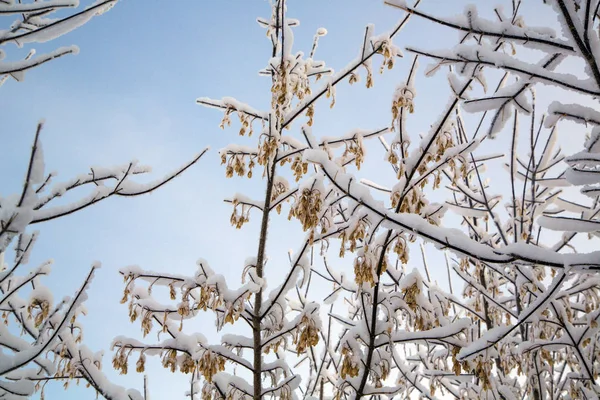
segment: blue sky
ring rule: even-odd
[[[238,139],[235,129],[219,131],[221,113],[195,105],[195,98],[233,96],[261,110],[269,105],[269,80],[256,75],[270,57],[270,46],[255,17],[270,15],[267,0],[196,1],[121,0],[114,9],[81,28],[50,43],[34,46],[40,52],[75,43],[82,49],[80,55],[64,57],[27,73],[24,83],[9,81],[0,90],[0,112],[2,143],[7,151],[0,160],[3,196],[19,189],[36,123],[41,117],[47,120],[42,136],[48,170],[58,170],[60,179],[67,179],[93,165],[123,164],[133,158],[152,166],[157,177],[180,165],[207,146],[213,149],[199,164],[156,193],[133,199],[112,199],[77,214],[36,227],[42,231],[29,266],[54,258],[53,276],[46,282],[56,290],[56,297],[72,294],[95,259],[104,263],[90,291],[89,316],[85,320],[87,344],[95,350],[105,349],[104,369],[120,384],[140,388],[143,376],[131,371],[127,377],[115,376],[111,369],[110,341],[118,334],[138,335],[139,325],[129,323],[126,306],[119,303],[123,287],[118,268],[136,263],[146,269],[193,274],[196,259],[207,258],[215,269],[230,278],[232,287],[238,283],[244,259],[256,254],[256,219],[240,232],[229,226],[230,207],[221,200],[239,191],[262,197],[261,181],[226,180],[216,150]],[[302,21],[296,32],[295,49],[308,51],[316,29],[324,25],[330,33],[322,39],[316,56],[337,70],[357,56],[366,23],[374,23],[377,34],[390,29],[404,14],[375,0],[289,0],[289,15]],[[395,86],[404,80],[412,57],[408,53],[395,69],[375,78],[375,88],[366,92],[363,81],[357,86],[340,85],[336,108],[330,112],[327,106],[318,108],[314,134],[332,136],[357,128],[381,128],[389,123],[389,103]],[[421,71],[429,62],[422,59],[417,84],[416,114],[411,123],[416,132],[425,132],[437,115],[428,115],[427,110],[439,110],[448,100],[444,74],[426,80]],[[456,42],[457,34],[414,19],[395,43],[399,45],[417,44],[428,49],[444,48]],[[274,220],[269,245],[272,266],[285,261],[288,248],[297,248],[303,236],[300,227],[282,216]],[[183,399],[185,377],[175,377],[150,363],[150,387],[154,399]],[[444,16],[461,12],[467,1],[425,0],[422,8]],[[72,389],[64,393],[59,383],[47,386],[46,399],[92,399],[96,395],[90,390]],[[367,171],[390,178],[392,173],[367,167]],[[381,158],[379,148],[372,148],[376,166]],[[201,326],[214,324],[207,314]],[[270,278],[277,285],[277,271]]]

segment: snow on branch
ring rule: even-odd
[[[27,233],[27,229],[30,225],[68,215],[94,204],[113,195],[130,196],[145,194],[157,189],[172,180],[198,161],[206,150],[184,165],[162,179],[142,185],[135,183],[129,178],[149,172],[149,168],[130,163],[123,167],[111,168],[98,167],[90,169],[90,173],[63,183],[53,184],[54,173],[46,174],[41,135],[43,126],[41,122],[37,127],[21,192],[10,196],[0,198],[0,284],[0,303],[5,324],[19,327],[29,340],[21,339],[3,325],[2,344],[9,352],[0,357],[0,375],[9,380],[0,390],[7,395],[14,390],[28,397],[54,379],[67,381],[74,378],[83,379],[107,399],[122,400],[130,399],[141,400],[141,395],[136,391],[128,391],[109,382],[100,370],[100,360],[81,344],[83,336],[77,317],[83,313],[82,303],[87,299],[86,291],[91,282],[96,265],[92,269],[73,299],[66,298],[55,303],[51,293],[41,282],[42,278],[50,273],[50,261],[23,274],[39,232]],[[62,206],[51,207],[54,200],[68,192],[83,187],[92,187],[92,193]],[[12,266],[4,263],[4,256],[13,243],[15,258]],[[33,289],[26,298],[19,297],[30,285]],[[35,373],[28,373],[33,365],[38,366]]]
[[[0,1],[0,16],[15,15],[21,16],[8,29],[0,30],[0,45],[15,43],[19,48],[26,44],[35,43],[43,43],[53,40],[82,26],[95,16],[100,15],[112,8],[119,0],[100,0],[85,9],[75,13],[57,18],[46,18],[51,14],[69,8],[76,8],[80,3],[76,0],[54,0],[19,2],[12,0]],[[79,50],[75,45],[68,47],[62,47],[51,52],[34,57],[35,49],[31,50],[24,60],[16,61],[4,61],[6,55],[4,50],[0,49],[0,86],[10,77],[22,82],[26,71],[68,54],[77,54]]]
[[[143,335],[155,330],[169,337],[155,344],[117,338],[114,367],[126,371],[130,352],[140,354],[136,367],[143,370],[146,355],[160,355],[165,369],[192,374],[191,396],[197,379],[202,381],[202,399],[321,398],[409,398],[415,394],[427,398],[550,398],[598,396],[600,289],[599,285],[600,253],[592,246],[575,246],[584,240],[597,240],[599,135],[595,126],[581,152],[566,158],[560,148],[559,118],[595,125],[594,109],[561,104],[552,106],[549,118],[540,111],[535,89],[540,83],[594,98],[600,91],[591,57],[597,50],[597,17],[591,2],[576,9],[559,0],[553,2],[561,19],[571,18],[560,36],[545,27],[528,27],[520,14],[520,1],[513,2],[512,14],[493,8],[498,23],[481,18],[473,6],[457,18],[438,17],[398,0],[385,2],[401,13],[398,24],[379,37],[368,25],[357,57],[336,73],[312,57],[326,30],[318,30],[309,57],[293,50],[294,31],[300,22],[287,17],[286,0],[272,1],[270,18],[257,19],[273,45],[261,74],[271,78],[271,109],[263,112],[227,97],[221,100],[199,99],[199,103],[223,111],[222,130],[232,125],[230,115],[237,113],[246,145],[228,144],[220,153],[226,177],[243,176],[264,188],[264,199],[236,192],[226,200],[234,208],[229,222],[239,230],[256,217],[256,251],[239,267],[242,284],[233,286],[201,260],[195,273],[185,276],[127,268],[122,271],[131,320],[140,319]],[[367,89],[374,84],[372,61],[380,56],[382,72],[406,61],[408,73],[389,99],[389,117],[378,130],[351,130],[345,134],[313,131],[316,100],[325,99],[335,108],[337,85],[347,80],[349,86],[359,81],[361,67],[365,69]],[[423,18],[461,32],[463,39],[450,51],[413,50],[420,56],[404,61],[398,42],[402,27]],[[416,101],[420,58],[438,60],[432,71],[449,64],[448,101],[436,111]],[[277,226],[271,223],[285,208],[292,227],[306,234],[285,262],[276,261],[280,280],[275,282],[268,252],[284,252],[268,244]],[[233,331],[220,335],[217,344],[210,344],[187,323],[210,309],[219,330],[231,323]],[[557,69],[567,57],[583,57],[588,66],[584,74],[570,75]],[[430,130],[421,136],[411,132],[408,122],[416,112],[429,121]],[[535,64],[519,57],[531,48],[545,53]],[[155,300],[154,286],[167,287],[170,301]],[[384,160],[371,160],[368,148],[383,145]],[[569,198],[570,187],[579,185],[586,198]],[[500,79],[488,85],[490,67],[502,72]],[[474,96],[476,84],[492,93]],[[255,119],[260,120],[260,134],[253,136]],[[506,132],[504,141],[492,142],[499,132]],[[303,114],[306,125],[295,124]]]
[[[514,1],[509,14],[499,7],[493,9],[497,22],[481,18],[475,6],[467,7],[464,16],[450,18],[413,9],[401,0],[387,0],[386,4],[428,21],[461,33],[462,41],[451,50],[423,50],[410,44],[408,50],[436,61],[433,72],[448,64],[455,73],[469,78],[479,69],[481,75],[488,68],[499,70],[504,74],[493,93],[473,98],[462,97],[460,108],[473,113],[481,113],[480,126],[485,122],[487,112],[493,112],[487,136],[493,139],[501,130],[510,140],[509,157],[504,165],[509,181],[501,198],[490,190],[502,193],[501,187],[485,178],[485,163],[473,163],[465,176],[449,170],[443,173],[451,180],[452,200],[447,203],[461,218],[470,240],[487,245],[494,254],[511,256],[505,263],[487,260],[479,254],[456,254],[452,268],[464,283],[463,300],[448,296],[447,300],[460,300],[461,306],[480,325],[465,336],[469,343],[441,356],[452,363],[464,394],[482,398],[521,398],[598,397],[600,389],[595,381],[599,371],[595,349],[598,345],[598,308],[594,299],[598,296],[596,253],[580,253],[595,247],[580,240],[581,248],[575,246],[574,239],[585,236],[591,244],[598,237],[598,150],[598,114],[592,106],[553,101],[542,117],[536,109],[536,86],[543,84],[596,101],[600,85],[599,58],[600,42],[596,32],[599,22],[597,1],[573,2],[554,0],[547,2],[562,28],[558,35],[546,28],[531,28],[522,14],[525,2]],[[580,153],[565,157],[560,150],[562,120],[572,121],[591,129]],[[439,379],[440,367],[410,374],[408,369],[401,370],[405,378],[413,379],[412,387],[426,395],[420,381],[429,382],[432,395],[437,387],[448,391],[455,383]],[[567,56],[579,59],[585,69],[573,74],[555,71]],[[427,367],[426,351],[400,362]],[[532,64],[528,48],[540,51],[545,55]],[[562,237],[551,245],[547,231],[562,231]],[[570,196],[569,186],[580,186],[583,196]],[[476,384],[465,374],[468,370],[478,379]],[[569,142],[577,137],[569,126]],[[499,201],[505,198],[504,211]],[[535,23],[547,24],[542,18]]]

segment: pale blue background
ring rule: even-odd
[[[72,33],[47,44],[34,46],[39,52],[52,50],[60,46],[76,44],[82,49],[80,55],[64,57],[26,74],[25,83],[10,81],[0,89],[0,133],[4,150],[0,162],[1,195],[18,191],[37,120],[47,119],[42,137],[48,170],[56,170],[64,180],[92,165],[124,163],[134,157],[153,167],[158,176],[181,164],[208,145],[213,148],[207,157],[176,181],[152,195],[131,199],[112,199],[69,217],[35,227],[42,231],[29,266],[52,257],[55,261],[53,276],[45,282],[55,289],[57,297],[72,294],[95,259],[103,263],[90,291],[89,317],[85,319],[86,343],[95,350],[105,349],[104,370],[118,383],[140,389],[143,377],[135,372],[135,357],[128,376],[119,376],[112,372],[110,342],[118,333],[139,336],[139,323],[129,324],[126,305],[119,305],[123,287],[118,268],[135,263],[145,268],[193,274],[196,258],[203,257],[212,262],[213,268],[229,277],[233,288],[239,283],[243,260],[256,254],[256,218],[240,233],[229,226],[230,207],[220,200],[241,190],[262,200],[261,181],[226,180],[216,151],[233,140],[238,142],[237,129],[218,130],[221,113],[195,105],[195,98],[233,96],[261,110],[269,105],[269,79],[256,75],[270,57],[270,46],[263,29],[256,24],[255,17],[271,15],[267,0],[121,0],[114,9]],[[289,0],[289,16],[302,20],[296,31],[295,50],[309,51],[314,31],[323,25],[330,33],[321,40],[316,59],[325,59],[332,68],[339,69],[358,55],[366,23],[375,23],[377,34],[390,29],[404,14],[383,4],[380,0]],[[315,135],[339,135],[354,127],[373,129],[388,125],[390,100],[394,87],[404,79],[412,58],[408,52],[397,68],[379,77],[380,59],[374,60],[375,88],[366,92],[363,80],[357,85],[340,84],[336,108],[330,113],[327,104],[317,110]],[[430,61],[422,60],[417,82],[416,114],[410,119],[415,133],[426,131],[447,99],[445,72],[426,80],[421,72]],[[303,236],[298,224],[289,225],[285,215],[274,219],[269,244],[272,268],[271,285],[277,286],[288,248],[297,248]],[[457,41],[457,33],[414,19],[395,42],[402,47],[413,43],[429,49],[444,48]],[[158,358],[148,363],[150,388],[154,399],[182,399],[188,378],[171,374],[157,366]],[[424,0],[421,8],[444,16],[459,13],[468,1]],[[74,388],[64,393],[59,383],[48,384],[46,399],[95,399],[93,391]],[[390,172],[366,165],[366,174],[378,179],[392,176]],[[197,325],[211,337],[213,318],[209,314]],[[540,1],[527,3],[529,13],[548,12]],[[382,165],[379,147],[373,147],[373,166]],[[12,45],[5,47],[9,54],[15,49]]]

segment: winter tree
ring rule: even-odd
[[[131,197],[149,193],[167,183],[197,162],[203,153],[169,175],[155,181],[144,184],[136,183],[134,177],[150,172],[149,168],[133,162],[113,167],[95,167],[70,179],[56,182],[56,173],[46,172],[41,141],[43,123],[38,123],[29,158],[24,161],[24,176],[21,192],[0,196],[0,311],[2,315],[0,326],[0,397],[7,399],[25,399],[40,391],[42,399],[45,385],[50,382],[62,382],[66,388],[71,380],[82,381],[106,399],[143,399],[137,390],[127,390],[109,382],[101,371],[101,353],[94,353],[82,343],[83,333],[78,317],[85,312],[86,292],[100,263],[94,263],[78,291],[71,297],[55,299],[50,289],[43,284],[44,277],[51,272],[51,261],[29,268],[27,264],[40,232],[32,230],[30,226],[68,216],[106,199],[119,196]],[[0,14],[19,17],[5,30],[0,31],[0,43],[4,45],[46,42],[71,31],[111,8],[117,1],[98,1],[82,11],[55,19],[47,18],[53,12],[78,6],[78,0],[56,0],[24,2],[12,0],[0,1]],[[0,61],[0,86],[10,77],[22,82],[26,71],[63,55],[77,52],[77,47],[67,47],[37,57],[32,49],[22,61]],[[0,49],[0,59],[5,58],[4,50]],[[9,173],[21,173],[18,169]],[[68,197],[68,203],[60,200]]]
[[[461,103],[466,111],[493,115],[486,135],[491,138],[507,135],[511,145],[506,166],[510,175],[511,193],[505,206],[507,217],[503,223],[497,213],[488,212],[494,223],[486,226],[485,234],[499,245],[522,248],[530,254],[500,271],[480,262],[466,282],[468,291],[479,301],[486,332],[456,354],[457,361],[482,361],[488,383],[484,387],[492,394],[498,394],[508,398],[528,396],[535,398],[599,398],[598,374],[600,370],[598,324],[598,253],[585,253],[594,249],[597,229],[598,199],[598,110],[597,95],[600,89],[598,19],[599,1],[544,1],[558,21],[558,33],[548,28],[552,21],[525,21],[520,14],[521,1],[513,1],[511,12],[506,15],[500,7],[494,8],[495,21],[480,17],[476,7],[467,7],[462,18],[450,18],[423,13],[401,1],[389,1],[389,5],[461,32],[461,42],[453,49],[433,52],[411,49],[415,53],[439,60],[436,67],[449,66],[463,78],[478,77],[487,69],[498,69],[503,74],[494,91],[482,95],[462,96]],[[460,189],[464,207],[472,210],[478,203],[486,209],[495,194],[485,194],[486,188],[480,187],[475,193],[481,202]],[[564,157],[557,146],[568,143],[568,133],[587,135],[582,151]],[[541,113],[535,109],[535,89],[544,90],[547,85],[555,89],[549,92],[553,98],[566,98],[574,102],[553,101]],[[528,139],[519,139],[519,126],[526,128]],[[551,259],[539,256],[549,250],[556,253]],[[530,58],[536,51],[541,54],[534,63]],[[482,236],[472,227],[472,239]],[[569,187],[580,187],[581,194],[574,193]],[[497,316],[503,312],[508,311],[504,321]],[[547,231],[562,232],[556,236]]]
[[[0,4],[0,14],[6,18],[13,17],[14,21],[4,29],[0,30],[0,46],[15,45],[20,48],[27,44],[36,43],[45,43],[65,34],[81,26],[97,15],[104,13],[113,7],[118,0],[101,0],[82,10],[67,15],[54,18],[50,18],[51,14],[78,7],[80,0],[51,0],[39,1],[3,0]],[[49,53],[38,55],[33,47],[22,60],[5,60],[7,52],[0,48],[0,85],[4,84],[9,77],[22,82],[26,71],[68,54],[76,54],[79,50],[77,46],[60,47]]]
[[[262,111],[233,98],[200,98],[197,103],[222,111],[221,129],[234,124],[245,144],[231,144],[219,151],[227,177],[245,177],[265,186],[261,200],[240,193],[227,200],[232,205],[231,225],[240,229],[252,218],[260,221],[255,254],[240,267],[241,286],[225,281],[215,261],[199,260],[193,275],[179,275],[127,267],[120,270],[125,280],[123,303],[128,303],[131,321],[140,320],[143,334],[158,333],[157,342],[116,337],[113,367],[126,374],[132,362],[143,373],[147,356],[160,356],[164,368],[190,375],[190,398],[229,399],[482,398],[497,399],[542,398],[599,398],[600,343],[598,338],[600,253],[594,250],[598,228],[598,141],[600,116],[595,99],[600,90],[598,1],[545,1],[557,14],[563,31],[556,33],[548,26],[530,27],[520,14],[520,1],[512,1],[510,12],[492,7],[496,20],[481,18],[475,7],[468,7],[463,16],[449,18],[431,15],[401,0],[386,0],[387,7],[398,12],[398,24],[379,36],[369,24],[362,42],[357,44],[358,56],[337,73],[317,58],[318,42],[328,31],[317,30],[312,47],[306,54],[292,47],[299,22],[286,14],[286,0],[273,0],[270,18],[257,19],[272,45],[261,74],[271,80],[271,109]],[[391,113],[380,129],[354,131],[334,137],[312,130],[318,103],[327,102],[333,109],[338,85],[376,85],[376,75],[400,64],[409,63],[409,73],[389,101]],[[272,234],[272,221],[282,213],[297,221],[307,236],[289,256],[284,279],[273,283],[266,246]],[[443,109],[416,108],[418,58],[433,61],[427,75],[446,68],[451,95]],[[407,23],[421,23],[423,18],[461,32],[460,44],[449,50],[421,50],[400,34]],[[593,126],[582,152],[566,157],[560,150],[562,119]],[[366,151],[379,146],[385,150],[384,167],[392,172],[393,180],[380,183],[379,176],[360,177],[360,167],[370,161]],[[207,318],[205,312],[212,312],[218,330],[233,324],[236,333],[222,334],[220,343],[210,343],[202,332],[188,328],[191,319]],[[541,100],[535,96],[549,85],[579,96],[591,106],[553,102],[547,110],[538,110]],[[430,131],[422,135],[410,130],[411,115],[424,112],[431,121]],[[556,71],[563,61],[575,58],[585,67],[576,75]]]

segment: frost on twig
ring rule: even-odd
[[[553,107],[554,117],[540,114],[534,88],[541,82],[595,96],[598,92],[593,64],[588,66],[589,77],[576,77],[557,70],[566,55],[584,54],[585,61],[596,52],[596,31],[582,24],[565,24],[572,36],[588,37],[589,44],[582,47],[571,37],[558,37],[548,29],[526,27],[515,1],[512,16],[495,9],[499,25],[481,18],[472,6],[458,19],[439,19],[401,0],[386,2],[401,12],[398,24],[385,34],[375,35],[373,25],[367,27],[356,57],[337,73],[315,58],[316,40],[308,58],[293,49],[293,30],[300,24],[287,16],[285,0],[273,1],[271,19],[258,19],[273,47],[261,74],[271,79],[271,108],[262,111],[234,99],[198,99],[198,103],[222,111],[221,129],[237,124],[250,145],[228,144],[220,153],[226,177],[245,177],[264,185],[264,198],[258,200],[237,192],[227,200],[232,206],[231,224],[240,230],[254,217],[258,222],[257,251],[239,267],[242,283],[233,285],[217,272],[219,260],[199,261],[194,273],[182,276],[130,267],[121,270],[125,280],[123,303],[128,303],[131,321],[140,320],[143,333],[160,332],[158,341],[146,342],[120,337],[115,340],[114,366],[124,374],[135,360],[137,372],[144,371],[146,356],[159,355],[166,369],[191,375],[190,382],[202,382],[202,399],[321,398],[527,398],[597,397],[599,290],[600,253],[590,246],[574,253],[574,237],[582,233],[597,234],[596,133],[593,129],[584,151],[566,158],[561,151],[558,121],[562,117],[593,125],[598,116],[592,110],[563,104]],[[315,126],[317,100],[335,108],[337,87],[362,81],[369,89],[375,82],[373,71],[375,61],[383,72],[405,62],[409,72],[389,100],[389,117],[377,129],[325,135]],[[457,48],[441,52],[410,49],[416,56],[403,58],[398,41],[402,28],[415,16],[435,21],[465,34]],[[306,237],[289,253],[282,280],[274,283],[267,261],[267,240],[273,233],[274,212],[285,214]],[[449,65],[447,103],[438,110],[419,108],[417,87],[418,63],[425,56],[437,61],[428,73]],[[213,345],[186,322],[206,312],[213,314],[218,331],[231,323],[236,334],[224,334]],[[382,145],[386,154],[378,169],[388,168],[394,178],[383,183],[378,175],[360,180],[355,173],[370,161],[370,147]],[[408,121],[414,113],[425,113],[431,129],[421,136],[410,131]],[[524,48],[544,51],[544,57],[536,63],[520,61],[511,54]],[[583,11],[557,1],[554,7],[571,20]],[[568,187],[579,185],[592,202],[569,199]],[[157,285],[168,289],[170,299],[155,299]],[[494,82],[487,73],[490,67],[505,72]],[[438,255],[435,262],[427,259],[429,248]],[[478,96],[480,86],[487,97]]]
[[[445,295],[454,307],[463,308],[479,325],[469,333],[465,346],[442,356],[442,360],[455,362],[457,379],[444,378],[437,368],[429,368],[425,356],[413,361],[424,368],[414,379],[421,379],[444,391],[486,398],[579,398],[599,396],[598,377],[599,318],[597,264],[598,254],[592,251],[598,233],[598,194],[596,174],[598,166],[598,114],[594,107],[555,101],[550,104],[546,115],[537,109],[536,88],[542,84],[563,92],[572,92],[595,103],[600,89],[598,18],[598,2],[547,1],[562,28],[558,33],[544,26],[532,27],[521,14],[526,2],[513,1],[511,13],[504,12],[500,7],[493,9],[495,21],[481,17],[476,6],[468,7],[462,16],[451,18],[417,10],[402,0],[388,0],[387,4],[420,18],[460,32],[461,42],[451,50],[424,50],[421,45],[411,46],[409,51],[434,60],[430,73],[449,65],[452,71],[451,83],[475,77],[484,87],[484,95],[461,96],[461,109],[481,116],[481,122],[490,121],[485,136],[510,145],[504,166],[509,179],[504,195],[486,179],[486,164],[478,162],[473,154],[467,156],[469,174],[461,178],[449,171],[442,172],[451,182],[452,198],[447,203],[451,211],[460,215],[471,239],[488,246],[496,254],[511,254],[511,260],[499,264],[478,251],[467,257],[458,255],[447,264],[465,284],[463,294],[468,301]],[[570,156],[563,155],[560,146],[565,138],[560,130],[562,120],[574,122],[590,131],[581,151]],[[487,69],[498,69],[503,74],[495,90],[489,90],[483,78]],[[556,72],[568,56],[580,59],[584,71]],[[543,55],[532,63],[530,48]],[[579,186],[583,196],[572,195],[571,186]],[[471,372],[474,379],[462,377]]]
[[[43,399],[45,385],[61,381],[66,389],[72,381],[82,381],[106,399],[119,400],[142,400],[142,395],[134,390],[127,390],[108,381],[101,369],[101,355],[92,353],[82,342],[83,332],[79,317],[86,312],[83,303],[87,297],[86,293],[98,264],[94,265],[82,285],[72,298],[54,299],[49,288],[42,284],[45,276],[50,273],[52,262],[48,261],[37,267],[28,267],[29,258],[39,233],[28,228],[32,225],[69,215],[113,196],[136,196],[151,192],[169,182],[198,161],[204,152],[163,178],[146,184],[135,183],[135,176],[149,172],[149,168],[141,166],[134,162],[112,168],[96,167],[67,181],[55,183],[56,173],[46,173],[41,140],[42,123],[37,128],[28,162],[22,189],[19,193],[0,196],[0,310],[2,317],[0,328],[0,397],[8,399],[28,398],[39,391]],[[6,54],[7,48],[51,41],[85,24],[93,17],[108,11],[118,0],[99,0],[82,9],[71,11],[79,6],[79,0],[1,0],[0,5],[0,18],[14,18],[13,23],[0,31],[0,86],[11,77],[18,81],[23,81],[25,72],[61,56],[79,52],[76,46],[63,47],[37,56],[34,48],[23,59],[17,61]],[[70,200],[66,203],[57,199],[66,195]],[[8,255],[15,255],[12,263],[7,260]]]
[[[54,183],[56,173],[46,173],[41,139],[43,126],[40,122],[36,131],[21,192],[0,198],[0,307],[3,319],[0,328],[0,342],[5,350],[0,357],[1,395],[7,398],[27,398],[53,380],[63,381],[66,388],[71,380],[84,381],[105,398],[117,400],[143,399],[137,391],[126,390],[109,382],[101,371],[101,359],[82,344],[83,332],[78,317],[86,311],[82,303],[88,298],[86,293],[98,265],[94,265],[78,292],[71,298],[55,300],[49,289],[42,284],[43,278],[51,272],[51,261],[46,262],[38,267],[27,270],[29,259],[39,232],[28,233],[28,228],[32,225],[71,214],[112,196],[135,196],[148,193],[162,186],[197,162],[204,152],[163,178],[147,184],[139,184],[134,181],[135,176],[149,172],[149,168],[139,166],[134,162],[111,168],[91,168],[90,172],[61,183]],[[69,192],[78,192],[86,188],[91,189],[88,194],[59,206],[54,206],[55,200]],[[5,254],[14,253],[13,263],[6,262]]]
[[[72,31],[87,23],[90,19],[107,11],[115,5],[118,0],[103,0],[97,1],[87,8],[73,12],[66,16],[51,18],[51,14],[69,9],[76,8],[79,4],[79,0],[45,0],[41,1],[23,0],[5,0],[0,3],[0,17],[17,17],[11,25],[0,30],[0,46],[15,45],[19,47],[32,43],[45,43]],[[21,60],[6,60],[6,50],[0,48],[0,87],[10,76],[18,81],[23,81],[26,71],[68,54],[75,54],[80,50],[75,46],[63,47],[44,54],[36,55],[35,49],[31,49],[27,56]]]

